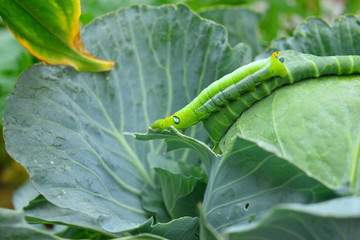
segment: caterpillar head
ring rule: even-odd
[[[180,118],[174,115],[172,116],[170,116],[164,119],[160,119],[155,121],[152,125],[151,127],[152,129],[156,129],[159,131],[161,131],[165,129],[169,129],[171,125],[178,129],[182,129],[180,123]]]

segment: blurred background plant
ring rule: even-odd
[[[259,13],[260,19],[260,38],[264,46],[269,45],[270,41],[278,37],[288,36],[304,18],[312,16],[318,16],[330,23],[332,19],[340,15],[348,13],[357,14],[360,9],[360,0],[119,0],[81,0],[82,14],[80,20],[82,26],[86,25],[95,18],[99,16],[118,9],[138,4],[160,5],[167,4],[182,3],[187,5],[196,12],[200,12],[204,9],[221,7],[223,8],[244,7]],[[12,90],[18,77],[22,71],[34,63],[39,62],[23,48],[6,28],[0,19],[0,112],[2,117],[7,97]],[[27,173],[19,164],[12,160],[5,150],[2,131],[0,137],[0,207],[12,208],[11,197],[14,190],[26,181],[27,177]],[[0,119],[0,125],[2,128],[2,118]],[[235,25],[237,19],[233,19]]]

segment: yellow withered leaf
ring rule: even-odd
[[[79,26],[80,8],[80,4],[79,0],[54,0],[50,1],[46,0],[0,0],[0,14],[4,22],[14,35],[19,42],[32,54],[41,61],[47,64],[54,65],[69,65],[80,71],[106,71],[111,69],[115,66],[113,61],[105,61],[97,58],[90,54],[85,48],[80,36]]]

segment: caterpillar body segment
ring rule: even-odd
[[[284,79],[278,78],[272,78],[262,84],[258,85],[255,91],[249,92],[244,93],[238,101],[234,101],[225,106],[217,112],[212,114],[209,118],[203,120],[203,125],[204,127],[215,144],[216,145],[226,133],[232,124],[240,117],[241,113],[248,109],[252,105],[261,99],[269,95],[277,88],[287,83]]]
[[[272,56],[266,59],[253,62],[237,69],[233,72],[212,83],[206,88],[193,100],[186,106],[172,115],[164,119],[159,119],[152,124],[151,128],[160,131],[167,129],[169,129],[171,125],[180,130],[184,130],[204,119],[210,117],[212,113],[219,111],[222,107],[226,105],[231,101],[235,101],[245,92],[254,90],[257,84],[275,76],[286,77],[287,71],[283,63],[276,57],[280,52],[275,52]]]
[[[278,59],[284,59],[284,64],[287,69],[288,74],[285,78],[275,77],[261,83],[256,86],[256,90],[251,92],[247,92],[241,95],[239,99],[231,102],[207,118],[203,120],[203,123],[205,128],[216,145],[226,133],[229,128],[242,113],[253,104],[259,100],[267,96],[276,89],[286,84],[290,84],[305,79],[327,75],[347,75],[360,73],[360,56],[334,56],[320,57],[308,54],[304,54],[289,50],[287,51],[282,51]]]

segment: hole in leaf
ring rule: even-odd
[[[286,58],[283,57],[279,58],[279,61],[282,63],[286,62],[285,61],[285,59]]]
[[[48,229],[54,229],[54,225],[52,224],[42,224]]]
[[[249,208],[250,204],[248,203],[246,203],[244,207],[244,208],[246,212]]]

